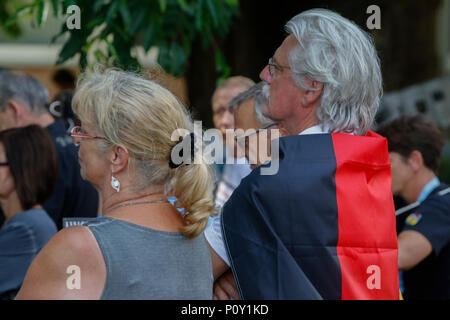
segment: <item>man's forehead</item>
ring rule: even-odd
[[[298,40],[296,39],[294,35],[290,34],[284,39],[282,43],[277,49],[273,57],[275,61],[275,62],[279,63],[281,62],[286,63],[288,55],[291,51],[293,49],[299,44]]]
[[[236,96],[240,93],[248,89],[242,86],[230,86],[232,87],[228,87],[222,88],[216,91],[213,96],[213,108],[216,103],[220,102],[221,103],[228,103]]]

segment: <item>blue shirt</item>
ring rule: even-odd
[[[38,253],[52,237],[56,234],[57,230],[56,225],[43,209],[31,209],[14,215],[10,220],[9,219],[0,231],[0,297],[9,291],[8,298],[13,298],[20,288],[29,267],[31,263]]]
[[[436,177],[429,182],[428,182],[422,190],[419,196],[417,201],[421,202],[425,200],[440,184],[440,182],[438,178]]]
[[[435,178],[428,182],[422,190],[417,200],[417,201],[422,202],[440,185],[440,181],[436,176]],[[404,291],[403,271],[399,271],[399,283],[400,289],[403,293]]]
[[[445,184],[441,184],[433,188],[433,184],[436,184],[436,180],[425,187],[423,191],[428,192],[427,197],[421,202],[419,206],[408,213],[402,230],[412,230],[420,233],[431,243],[433,251],[427,257],[414,267],[402,273],[405,287],[404,298],[409,299],[421,300],[426,299],[450,299],[450,197],[450,193],[440,195],[439,192],[447,189],[449,186]]]

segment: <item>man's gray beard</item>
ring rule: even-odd
[[[267,103],[269,103],[270,99],[270,86],[266,83],[265,83],[262,88],[262,92],[263,96]]]

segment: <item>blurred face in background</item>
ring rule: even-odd
[[[235,87],[227,87],[217,90],[213,96],[212,102],[213,120],[215,128],[220,130],[222,134],[223,140],[224,142],[225,140],[226,129],[234,129],[234,119],[233,115],[230,111],[229,106],[229,102],[240,93],[246,90],[246,88],[242,86],[237,86]]]
[[[401,195],[401,193],[406,187],[409,182],[414,176],[414,171],[406,159],[400,154],[396,152],[389,152],[389,156],[391,164],[392,184],[392,193],[395,195]]]
[[[256,113],[254,107],[254,97],[240,104],[238,108],[234,111],[234,121],[236,130],[241,130],[245,133],[248,129],[250,133],[250,131],[259,129],[261,127],[260,123],[256,120]],[[249,161],[249,154],[250,152],[248,144],[244,145],[240,144],[236,144],[237,148],[236,149],[236,154],[238,158],[245,156]]]
[[[254,132],[257,130],[261,129],[262,125],[258,120],[254,104],[254,99],[252,98],[242,103],[234,113],[235,121],[235,129],[238,130],[240,129],[244,132],[237,132],[236,138],[238,154],[242,154],[243,151],[248,162],[249,161],[251,169],[254,169],[266,161],[270,160],[270,145],[272,138],[270,129],[277,129],[276,125],[265,126],[266,130],[265,134],[261,132]],[[265,143],[259,139],[265,139],[266,146],[266,150],[260,150],[260,144]]]
[[[8,164],[6,164],[8,161],[6,155],[5,149],[3,143],[0,143],[0,199],[4,199],[9,197],[12,191],[13,192],[15,188],[14,185],[14,181]]]

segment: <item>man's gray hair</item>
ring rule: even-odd
[[[40,114],[47,111],[47,106],[49,99],[49,94],[45,86],[33,77],[23,72],[7,70],[0,70],[0,111],[5,111],[9,101],[14,100],[21,103],[32,112],[36,114]]]
[[[263,126],[264,126],[274,122],[263,115],[261,110],[268,101],[264,94],[263,89],[267,85],[263,80],[251,87],[247,90],[239,94],[230,101],[229,106],[230,112],[235,112],[239,108],[241,104],[248,100],[253,98],[255,99],[254,106],[258,122]]]
[[[363,135],[369,130],[374,120],[382,93],[382,79],[379,59],[373,41],[369,35],[354,23],[334,12],[324,9],[313,9],[304,12],[292,18],[285,26],[287,32],[294,35],[299,42],[299,46],[293,49],[288,58],[296,85],[306,90],[315,90],[307,87],[303,80],[307,79],[320,82],[324,85],[321,99],[321,103],[317,113],[318,120],[329,128],[331,132],[352,132],[356,134]]]

